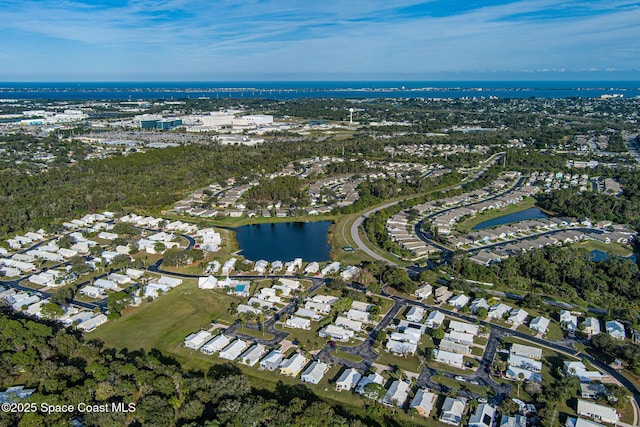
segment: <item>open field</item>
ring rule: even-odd
[[[630,246],[617,243],[613,242],[609,244],[607,244],[593,240],[587,241],[576,244],[576,246],[590,251],[595,250],[599,250],[615,256],[626,257],[632,255],[632,250]]]
[[[110,321],[88,335],[88,337],[101,339],[111,346],[133,350],[142,348],[148,351],[154,348],[165,351],[180,344],[187,335],[202,328],[209,329],[211,319],[221,319],[231,324],[236,319],[226,312],[231,303],[239,303],[243,299],[215,291],[198,289],[194,281],[189,281],[175,288],[151,303],[143,303],[140,307],[128,308],[120,319]]]

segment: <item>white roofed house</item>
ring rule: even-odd
[[[582,418],[568,417],[566,423],[565,422],[565,427],[604,427],[604,425],[599,423]]]
[[[324,314],[328,314],[331,310],[331,306],[330,304],[322,303],[314,301],[307,301],[304,308],[315,311],[316,312]]]
[[[528,370],[534,372],[540,373],[542,370],[542,362],[529,358],[511,354],[508,359],[508,366],[515,367]]]
[[[343,327],[347,329],[351,330],[355,332],[358,332],[362,330],[362,322],[351,320],[341,316],[338,316],[335,321],[335,325],[339,327]]]
[[[444,321],[445,317],[444,314],[436,310],[430,313],[425,321],[425,324],[427,327],[435,329],[440,327]]]
[[[200,351],[205,354],[210,355],[221,350],[225,347],[231,342],[230,338],[222,334],[220,334],[205,344],[201,347]]]
[[[214,289],[218,287],[218,281],[216,277],[212,276],[207,276],[203,277],[199,277],[198,280],[198,288],[203,289]]]
[[[424,299],[429,297],[432,293],[433,292],[433,288],[431,285],[427,284],[415,290],[415,295],[420,299]]]
[[[182,279],[175,278],[166,276],[161,276],[157,281],[157,283],[161,284],[166,285],[172,288],[182,284]]]
[[[466,408],[467,399],[461,397],[455,398],[447,397],[443,404],[439,421],[447,424],[454,425],[459,425]]]
[[[269,262],[265,260],[258,260],[254,265],[254,271],[259,274],[265,274],[267,270]]]
[[[469,300],[470,300],[469,297],[463,294],[459,294],[451,298],[447,301],[447,303],[458,309],[461,309],[468,304]]]
[[[534,330],[542,334],[545,334],[550,324],[550,319],[540,316],[533,318],[529,325],[529,328]]]
[[[503,414],[497,427],[527,427],[527,418],[523,415],[515,414],[517,415],[510,416]],[[576,425],[572,427],[577,427]]]
[[[91,332],[99,326],[107,322],[108,320],[107,316],[101,313],[97,315],[78,324],[77,328],[86,332]]]
[[[569,311],[567,310],[560,310],[560,324],[562,328],[568,331],[576,331],[578,326],[578,318]]]
[[[91,298],[100,298],[105,295],[105,293],[103,289],[94,286],[88,285],[86,285],[80,289],[80,293],[87,296]]]
[[[358,267],[354,266],[350,266],[340,273],[341,278],[346,281],[352,280],[353,278],[357,276],[360,270]]]
[[[93,286],[106,290],[113,290],[117,288],[117,284],[113,281],[105,279],[95,279],[93,283]]]
[[[472,301],[472,302],[470,306],[471,312],[476,313],[481,308],[485,308],[485,309],[489,310],[489,306],[487,300],[484,298],[477,298]]]
[[[354,332],[350,330],[330,324],[331,325],[327,325],[318,331],[318,336],[325,338],[329,338],[344,342],[348,341],[354,337]]]
[[[321,271],[322,275],[327,275],[339,271],[341,265],[340,262],[335,261],[329,264],[324,267]]]
[[[284,375],[295,377],[300,373],[308,361],[301,353],[295,353],[287,359],[283,360],[280,366],[280,373]]]
[[[606,332],[614,339],[622,340],[626,338],[626,334],[624,325],[620,322],[616,321],[606,321],[605,324]]]
[[[524,324],[526,320],[529,315],[524,309],[519,308],[511,311],[509,316],[507,320],[508,323],[515,325],[519,325]]]
[[[309,330],[310,328],[310,320],[305,318],[294,316],[286,320],[285,325],[286,326],[292,328],[298,329]]]
[[[407,320],[411,321],[412,322],[421,322],[421,321],[424,316],[426,312],[426,310],[421,307],[415,306],[411,306],[406,316]]]
[[[203,330],[198,331],[198,332],[191,334],[185,338],[184,343],[185,347],[197,350],[201,348],[206,342],[210,340],[212,336],[210,332]]]
[[[498,304],[495,304],[489,308],[488,317],[494,319],[500,319],[504,317],[505,315],[511,311],[511,307],[510,307],[505,304],[501,303],[496,303]]]
[[[370,374],[361,378],[356,388],[356,392],[363,396],[371,398],[372,397],[367,394],[366,385],[374,383],[379,385],[383,385],[385,379],[380,375],[376,373],[370,373]]]
[[[315,262],[311,262],[305,267],[304,272],[306,274],[316,274],[319,270],[319,263]]]
[[[612,424],[618,424],[620,420],[620,416],[614,408],[612,408],[587,401],[586,400],[578,399],[577,410],[577,415],[592,419],[598,422],[604,422]]]
[[[535,347],[528,346],[515,343],[511,345],[510,354],[528,358],[536,360],[542,360],[542,349]]]
[[[475,413],[470,417],[468,427],[492,427],[494,418],[495,418],[496,414],[495,408],[485,403],[481,403],[476,409]]]
[[[348,310],[345,314],[348,319],[366,323],[369,321],[369,313],[367,312],[362,311],[353,309]]]
[[[348,391],[353,389],[361,379],[361,375],[356,369],[352,368],[346,368],[335,383],[336,391],[348,390]]]
[[[435,349],[434,352],[435,359],[437,362],[447,364],[455,367],[462,368],[464,367],[464,358],[463,354],[455,353],[439,349]]]
[[[325,374],[329,368],[328,364],[321,362],[314,361],[304,371],[301,376],[301,381],[304,382],[314,384],[318,384]]]
[[[409,407],[416,410],[421,416],[425,417],[429,417],[437,400],[437,395],[424,389],[418,389]]]
[[[601,332],[600,322],[598,318],[592,317],[587,317],[584,322],[584,332],[590,337],[597,335]]]
[[[454,331],[470,334],[476,336],[479,331],[479,326],[474,324],[467,323],[454,320],[451,320],[449,324],[449,330]]]
[[[381,403],[390,406],[397,406],[401,408],[404,404],[408,398],[408,395],[410,390],[410,386],[407,382],[396,380],[392,384],[383,398],[382,397]]]
[[[283,355],[280,350],[274,349],[264,358],[260,362],[260,368],[272,371],[276,370],[281,364],[283,359]]]
[[[248,343],[242,340],[238,339],[228,345],[219,353],[219,357],[228,360],[234,360],[241,355],[244,350],[248,347]]]

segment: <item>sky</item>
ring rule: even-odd
[[[612,0],[349,0],[93,0],[0,0],[0,82],[39,81],[182,81],[443,80],[640,80],[640,1]]]

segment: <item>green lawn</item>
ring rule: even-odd
[[[359,356],[354,354],[343,352],[345,351],[340,351],[336,348],[332,353],[333,356],[358,363],[363,361],[362,357]]]
[[[483,387],[476,385],[458,381],[454,379],[445,376],[438,375],[430,377],[433,381],[433,382],[441,384],[454,389],[467,389],[472,392],[481,396],[487,396],[487,391]]]
[[[380,351],[380,355],[376,361],[376,363],[389,366],[398,366],[403,370],[416,373],[420,373],[422,369],[422,366],[417,356],[407,356],[406,358],[401,356],[396,356],[383,350],[384,351]]]
[[[186,336],[203,328],[209,329],[211,319],[222,319],[232,324],[234,318],[226,312],[231,303],[241,303],[243,299],[215,291],[198,289],[194,281],[188,282],[175,288],[151,303],[144,303],[141,307],[129,308],[121,318],[116,320],[111,320],[94,331],[88,334],[88,337],[102,339],[107,345],[134,350],[142,348],[148,350],[155,348],[165,352],[180,345]]]
[[[576,244],[579,247],[590,251],[593,250],[598,250],[609,253],[609,254],[624,257],[630,256],[632,254],[632,250],[630,246],[617,243],[613,242],[609,244],[592,240],[587,241]]]
[[[284,327],[281,325],[277,325],[276,328],[281,331],[289,333],[287,339],[292,342],[297,340],[301,347],[308,351],[318,350],[324,347],[327,341],[327,338],[320,338],[317,333],[318,328],[318,322],[311,322],[311,330],[306,330]]]

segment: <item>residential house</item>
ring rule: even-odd
[[[468,304],[470,298],[462,293],[451,298],[446,302],[450,305],[451,305],[457,309],[461,309]]]
[[[107,322],[108,320],[107,316],[101,313],[97,315],[78,324],[77,328],[85,332],[91,332],[99,326]]]
[[[234,360],[241,355],[244,350],[248,347],[248,343],[240,339],[237,339],[228,345],[219,353],[219,357],[228,360]]]
[[[440,327],[444,321],[445,318],[444,314],[436,310],[430,313],[425,321],[425,325],[430,328],[435,329]]]
[[[493,420],[497,414],[495,408],[488,404],[482,402],[476,409],[475,413],[470,417],[468,425],[470,427],[493,427]]]
[[[542,360],[542,349],[535,347],[528,346],[515,343],[511,345],[510,354],[515,355],[536,360]]]
[[[362,311],[353,309],[348,310],[345,314],[348,319],[357,321],[365,323],[369,321],[369,313],[367,312]]]
[[[343,327],[347,329],[351,330],[355,332],[359,332],[362,328],[362,322],[351,320],[341,316],[338,316],[335,321],[335,325],[339,327]]]
[[[277,349],[274,349],[263,359],[260,362],[260,368],[264,370],[265,369],[270,371],[274,371],[279,367],[283,360],[283,355],[281,351]]]
[[[429,417],[437,400],[437,395],[424,389],[420,389],[419,388],[409,406],[409,407],[416,410],[418,414],[424,417]]]
[[[354,337],[354,332],[350,330],[338,326],[332,325],[327,325],[318,331],[318,335],[323,338],[327,338],[329,337],[335,340],[345,342],[349,341],[350,339]]]
[[[564,361],[563,366],[563,372],[566,374],[578,377],[578,378],[582,383],[586,383],[591,382],[595,380],[601,380],[608,377],[609,375],[603,374],[599,371],[595,370],[591,371],[587,369],[583,362],[579,361]]]
[[[429,297],[432,293],[433,289],[432,285],[426,284],[415,291],[415,295],[420,299],[425,299]]]
[[[550,319],[540,316],[533,318],[529,325],[529,328],[538,332],[542,334],[545,334],[550,324]]]
[[[406,382],[397,380],[392,383],[392,384],[383,398],[382,397],[381,403],[391,406],[397,406],[402,408],[408,397],[410,389],[410,384]]]
[[[590,337],[597,335],[601,332],[600,323],[599,319],[598,319],[594,317],[587,317],[584,322],[584,332]]]
[[[586,418],[591,418],[598,422],[604,422],[612,424],[617,424],[620,420],[620,416],[614,408],[608,407],[584,400],[578,398],[577,410],[577,414]]]
[[[435,359],[437,362],[447,364],[452,366],[457,367],[462,369],[464,367],[464,363],[463,354],[454,353],[440,349],[436,349],[434,352]]]
[[[565,427],[604,427],[604,425],[595,422],[582,418],[580,418],[568,417],[566,423],[565,422]]]
[[[89,297],[97,299],[103,297],[105,294],[104,290],[95,286],[87,285],[80,289],[80,293]]]
[[[211,333],[205,330],[201,330],[197,332],[192,334],[191,334],[185,338],[184,343],[185,347],[197,350],[201,348],[205,343],[211,339]]]
[[[317,384],[321,381],[324,375],[329,368],[328,364],[322,362],[314,361],[304,371],[301,376],[301,381],[306,383]]]
[[[294,316],[286,320],[285,324],[287,327],[299,329],[309,330],[310,328],[310,320],[308,319]]]
[[[528,358],[512,354],[509,357],[507,362],[510,367],[515,367],[528,370],[530,371],[539,373],[542,369],[542,363],[543,362]]]
[[[357,386],[356,390],[360,395],[371,398],[367,393],[366,386],[372,383],[383,385],[385,379],[380,375],[376,373],[372,373],[367,376],[363,376],[360,380]]]
[[[506,372],[505,377],[516,380],[523,380],[532,381],[538,383],[542,383],[542,376],[540,373],[521,368],[514,366],[509,365]]]
[[[231,339],[223,334],[220,334],[202,346],[200,350],[203,354],[209,355],[213,354],[221,350],[227,346],[231,341]]]
[[[607,395],[607,388],[602,383],[596,382],[590,382],[588,383],[580,383],[580,393],[582,398],[587,399],[596,399],[600,395]]]
[[[501,303],[497,303],[495,304],[489,308],[488,317],[492,319],[502,319],[505,315],[511,311],[511,307],[505,304]]]
[[[465,411],[467,401],[465,398],[459,397],[457,398],[447,397],[444,402],[442,407],[441,414],[439,420],[444,423],[452,425],[459,425],[463,415]]]
[[[294,314],[295,316],[309,318],[314,321],[319,321],[323,319],[325,317],[312,310],[309,310],[305,308],[299,308]]]
[[[449,299],[453,296],[453,294],[447,287],[443,286],[441,286],[435,290],[435,295],[436,303],[440,304],[443,303]]]
[[[578,326],[578,318],[569,311],[567,310],[560,310],[560,324],[563,329],[569,331],[576,331]]]
[[[266,349],[264,345],[259,343],[256,343],[239,356],[239,361],[242,363],[249,366],[254,366],[266,352]]]
[[[624,325],[618,321],[606,321],[605,324],[606,331],[613,339],[622,340],[626,338],[626,333]]]
[[[503,414],[497,427],[527,427],[527,418],[523,415],[516,414],[512,416],[510,416]]]
[[[477,298],[472,301],[470,308],[471,310],[474,314],[477,313],[480,308],[484,308],[488,311],[489,310],[489,306],[487,300],[484,298]]]
[[[527,318],[529,314],[524,310],[520,308],[511,311],[507,320],[508,323],[515,325],[519,325],[524,324],[524,323]]]
[[[360,270],[358,267],[354,266],[350,266],[340,273],[341,278],[346,281],[348,281],[352,279],[358,274]]]
[[[424,308],[416,306],[411,306],[406,316],[406,317],[408,321],[420,323],[426,312]]]
[[[451,320],[449,324],[449,331],[455,331],[470,334],[474,336],[478,334],[479,330],[479,326],[473,324],[462,322],[455,320]]]
[[[300,373],[308,361],[301,353],[295,353],[287,359],[283,360],[280,366],[280,373],[284,375],[295,377]]]
[[[340,391],[344,390],[349,391],[353,389],[357,385],[360,380],[362,376],[356,369],[352,368],[346,368],[335,383],[336,391]]]

